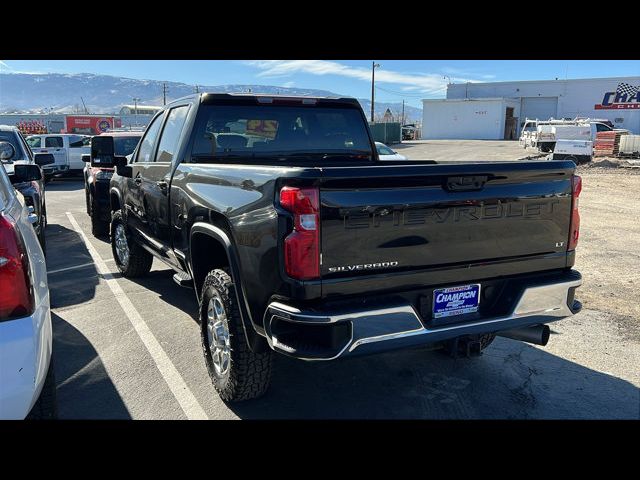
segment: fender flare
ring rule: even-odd
[[[123,207],[122,200],[122,196],[120,192],[117,188],[113,187],[112,186],[109,190],[109,204],[111,209],[113,210],[113,206],[111,202],[111,198],[114,193],[118,198],[121,210]]]
[[[236,287],[235,292],[240,311],[246,341],[252,350],[256,349],[258,339],[263,339],[261,335],[257,332],[251,317],[250,310],[246,298],[246,294],[241,280],[239,260],[234,246],[227,232],[216,226],[203,222],[195,222],[192,227],[189,236],[189,266],[193,279],[197,297],[200,304],[200,293],[196,287],[195,282],[195,275],[193,275],[192,239],[195,234],[201,234],[208,235],[222,244],[226,253],[233,281]]]

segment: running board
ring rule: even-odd
[[[173,281],[177,284],[182,287],[189,288],[193,288],[193,284],[192,277],[186,273],[180,272],[181,273],[176,272],[173,276]]]

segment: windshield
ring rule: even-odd
[[[139,136],[124,136],[120,137],[114,137],[114,154],[117,156],[125,156],[129,155],[133,152],[137,145],[141,137]]]
[[[193,146],[192,156],[196,158],[249,158],[279,156],[311,157],[317,154],[322,156],[371,157],[371,146],[366,128],[366,124],[360,111],[355,108],[343,108],[258,105],[249,106],[243,105],[231,106],[209,105],[202,108],[199,113]]]

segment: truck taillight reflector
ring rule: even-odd
[[[568,245],[568,250],[572,250],[576,248],[578,242],[580,226],[579,203],[579,198],[582,188],[582,181],[580,176],[574,175],[572,178],[572,205],[569,240]]]
[[[33,304],[32,291],[29,280],[27,255],[14,222],[10,217],[0,214],[0,321],[30,315],[33,310]]]
[[[284,250],[285,270],[290,277],[301,280],[308,280],[320,277],[320,254],[319,189],[312,188],[283,187],[280,192],[280,205],[285,209],[293,214],[294,224],[294,230],[284,239]]]

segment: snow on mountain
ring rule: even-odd
[[[176,99],[195,92],[195,86],[182,83],[132,79],[121,77],[83,73],[79,74],[34,74],[0,73],[0,113],[38,113],[52,111],[58,113],[71,113],[75,111],[84,111],[83,102],[90,113],[117,113],[124,104],[133,104],[133,98],[140,98],[140,105],[162,105],[163,97],[163,83],[167,84],[167,101]],[[308,89],[267,85],[253,85],[231,84],[229,85],[198,85],[199,92],[239,93],[243,92],[313,96],[342,96],[326,90]],[[376,102],[376,115],[383,115],[388,108],[397,118],[401,115],[402,107],[401,103],[390,103]],[[407,122],[418,121],[422,118],[422,109],[405,105],[405,117]],[[370,101],[365,99],[359,100],[368,118],[370,114]]]

